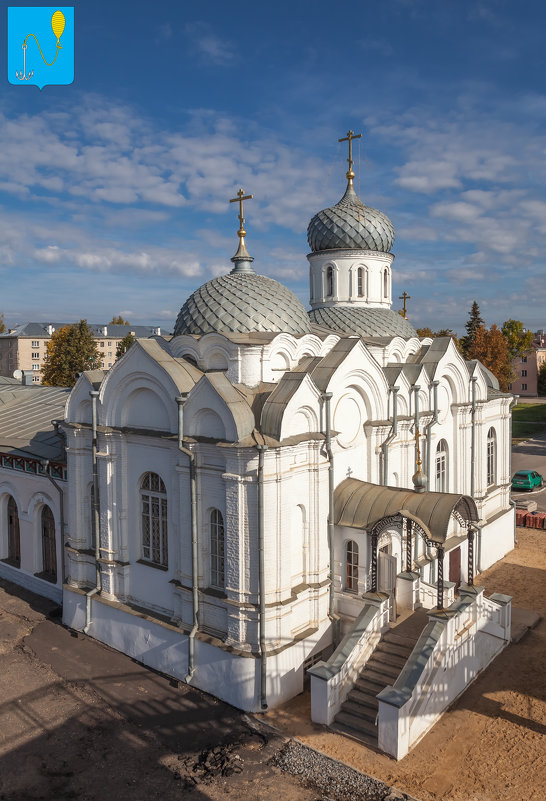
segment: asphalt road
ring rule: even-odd
[[[538,490],[524,492],[512,493],[512,499],[517,501],[521,499],[534,499],[537,503],[537,509],[546,512],[546,435],[543,434],[512,448],[512,476],[517,470],[524,469],[529,469],[536,470],[544,476],[545,480],[545,486]]]

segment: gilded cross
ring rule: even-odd
[[[354,162],[352,158],[352,140],[361,138],[362,134],[356,134],[351,130],[349,130],[346,137],[339,139],[338,142],[343,142],[348,141],[349,149],[349,157],[347,160],[349,164],[349,169],[346,177],[355,177],[352,168]]]
[[[240,227],[238,232],[238,236],[243,239],[245,238],[246,232],[244,229],[243,202],[244,200],[253,199],[253,194],[245,195],[244,191],[241,187],[237,193],[237,197],[229,200],[230,203],[237,202],[239,203],[239,215]]]
[[[411,296],[410,296],[404,291],[403,295],[398,298],[403,300],[403,317],[407,320],[407,316],[406,303],[408,299],[411,299]]]

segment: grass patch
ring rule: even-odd
[[[513,407],[512,413],[514,423],[528,422],[543,423],[546,425],[546,404],[522,404],[520,403]]]
[[[521,422],[514,419],[512,425],[512,440],[513,444],[517,444],[520,442],[542,434],[546,433],[546,422],[529,422],[525,421]]]

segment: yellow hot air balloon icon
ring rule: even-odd
[[[53,32],[56,37],[58,43],[63,33],[65,26],[65,19],[64,15],[60,10],[56,10],[52,16],[51,25]]]

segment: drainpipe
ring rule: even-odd
[[[473,376],[471,379],[471,454],[470,452],[471,460],[470,485],[470,495],[474,500],[475,490],[475,424],[476,402],[476,387],[477,377]]]
[[[509,407],[510,414],[509,423],[509,441],[510,445],[509,456],[509,478],[512,479],[512,426],[513,422],[512,415],[512,410],[519,400],[520,395],[514,395]],[[518,545],[517,534],[517,530],[514,517],[514,544]],[[510,499],[509,502],[514,511],[514,516],[516,513],[516,501]]]
[[[183,427],[183,408],[189,393],[185,392],[175,398],[178,405],[178,449],[189,457],[190,488],[191,548],[192,574],[192,596],[193,622],[188,641],[188,672],[185,678],[186,683],[190,682],[195,671],[195,637],[198,630],[199,620],[198,564],[197,531],[197,506],[195,453],[188,448],[184,446]]]
[[[99,391],[93,390],[89,393],[92,400],[92,465],[93,487],[92,518],[92,531],[95,544],[95,587],[90,590],[86,593],[86,621],[83,631],[87,635],[91,622],[91,598],[101,591],[100,554],[99,499],[97,451],[97,399],[99,395]]]
[[[382,445],[383,459],[383,485],[386,486],[388,482],[388,448],[397,435],[397,394],[400,388],[395,386],[388,389],[392,393],[393,399],[392,423],[391,432]]]
[[[49,460],[47,459],[41,459],[40,463],[43,469],[45,476],[54,486],[57,490],[59,494],[60,529],[61,531],[61,584],[64,584],[65,574],[65,543],[64,539],[65,531],[64,504],[64,491],[48,472]]]
[[[334,462],[331,444],[331,411],[330,402],[332,397],[332,393],[325,392],[320,395],[325,404],[325,447],[329,463],[329,470],[328,474],[329,484],[329,502],[328,525],[328,538],[330,567],[329,576],[330,580],[329,603],[329,617],[332,622],[336,622],[335,609],[335,593],[334,580],[335,576],[334,565]]]
[[[258,445],[258,526],[259,548],[259,564],[258,569],[259,577],[259,643],[261,662],[260,702],[262,711],[268,709],[267,698],[267,659],[265,629],[265,568],[264,535],[264,455],[269,447],[265,445]]]
[[[438,398],[437,391],[439,383],[438,379],[432,382],[433,392],[433,417],[427,428],[426,436],[427,450],[426,456],[427,468],[426,472],[427,474],[427,490],[430,490],[431,472],[431,435],[432,427],[438,423]],[[449,478],[449,472],[448,474],[448,480]]]

